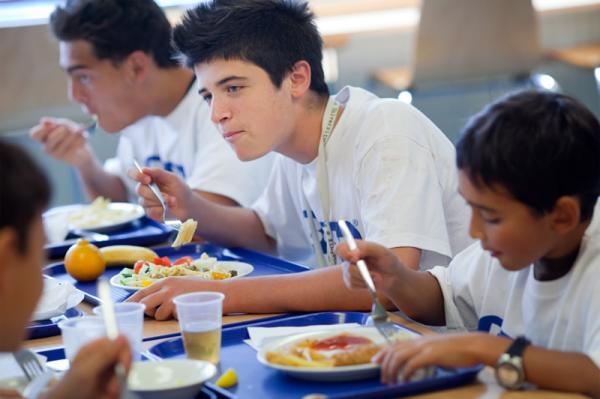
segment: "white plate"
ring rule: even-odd
[[[218,261],[217,264],[222,267],[229,271],[233,270],[237,270],[237,275],[231,278],[236,278],[244,276],[250,274],[254,270],[253,266],[247,263],[234,261]],[[120,274],[116,274],[109,280],[111,285],[115,287],[124,289],[128,291],[134,292],[143,288],[141,287],[133,287],[127,286],[120,284]]]
[[[286,373],[294,377],[302,379],[320,381],[342,381],[362,379],[373,377],[379,374],[379,365],[370,363],[358,365],[322,368],[300,367],[288,366],[270,363],[266,359],[266,352],[284,347],[308,338],[315,339],[322,339],[338,335],[343,332],[363,336],[370,339],[376,344],[386,344],[383,338],[374,327],[356,327],[345,330],[338,330],[323,332],[315,332],[299,334],[287,337],[262,347],[257,354],[257,358],[259,362],[269,367]]]
[[[205,361],[186,359],[171,359],[158,362],[134,362],[128,377],[128,386],[129,390],[135,393],[140,397],[144,399],[175,399],[194,398],[205,381],[213,377],[217,371],[214,365]]]
[[[108,204],[108,211],[114,213],[115,217],[111,219],[101,219],[89,221],[77,222],[69,221],[69,217],[74,213],[80,211],[90,205],[79,204],[56,207],[44,213],[44,218],[57,217],[54,215],[64,215],[67,221],[70,231],[79,230],[99,232],[109,232],[117,230],[138,219],[144,216],[144,209],[138,204],[116,202]]]

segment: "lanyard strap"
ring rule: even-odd
[[[327,103],[324,114],[321,137],[319,144],[317,159],[316,172],[317,188],[321,204],[324,221],[323,226],[324,237],[328,250],[324,252],[319,242],[318,229],[314,215],[304,191],[304,186],[302,183],[302,194],[304,206],[307,211],[307,218],[311,235],[313,248],[320,267],[337,264],[337,258],[334,251],[335,244],[329,223],[331,213],[329,191],[329,185],[327,167],[326,145],[332,133],[341,105],[331,97]]]

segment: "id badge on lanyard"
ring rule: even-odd
[[[331,212],[330,206],[329,187],[327,168],[327,159],[325,147],[331,135],[338,114],[341,106],[335,99],[329,98],[324,114],[321,138],[318,150],[316,172],[317,188],[322,209],[322,213],[324,221],[323,226],[323,235],[328,249],[324,252],[320,244],[317,222],[313,216],[314,213],[303,190],[302,193],[304,205],[308,213],[307,216],[308,226],[310,230],[313,248],[320,267],[337,264],[338,260],[334,250],[335,244],[329,223]]]

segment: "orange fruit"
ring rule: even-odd
[[[81,282],[92,281],[98,278],[104,272],[106,264],[104,259],[100,251],[95,245],[91,244],[85,239],[79,239],[76,243],[69,248],[65,256],[64,262],[66,270],[72,277]]]

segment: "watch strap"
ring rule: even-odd
[[[524,336],[518,336],[512,343],[508,348],[506,352],[511,358],[517,357],[522,358],[523,353],[527,346],[532,343]]]

